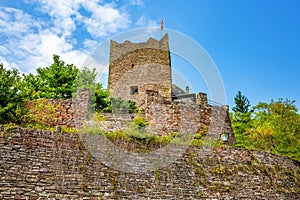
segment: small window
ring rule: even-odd
[[[130,86],[130,95],[138,94],[138,86]]]
[[[134,63],[132,63],[131,66],[132,70],[134,67]]]

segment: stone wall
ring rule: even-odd
[[[259,151],[249,151],[227,147],[219,147],[198,149],[188,148],[183,155],[168,166],[147,173],[123,172],[115,168],[111,168],[95,158],[92,153],[87,150],[78,136],[74,134],[16,128],[6,131],[0,130],[0,199],[81,199],[187,199],[299,199],[300,191],[300,167],[287,158]],[[135,158],[139,160],[142,153]]]
[[[38,121],[43,123],[48,126],[64,126],[73,128],[74,127],[81,127],[87,119],[89,110],[89,90],[78,90],[75,99],[41,99],[44,101],[40,101],[40,99],[30,101],[26,104],[29,109],[29,115],[34,115]]]
[[[125,113],[127,114],[109,113],[101,113],[100,115],[105,119],[103,120],[98,122],[101,127],[104,131],[111,132],[119,130],[123,130],[130,127],[129,126],[130,122],[132,122],[133,118],[138,114],[133,114]]]
[[[90,94],[89,90],[85,89],[81,90],[78,90],[75,97],[72,102],[72,107],[74,111],[73,115],[73,119],[75,124],[75,127],[82,127],[88,118],[90,110]]]
[[[206,106],[207,104],[207,94],[199,92],[198,94],[197,92],[196,98],[196,102],[200,105],[202,105]]]
[[[156,90],[163,96],[169,100],[171,100],[171,75],[170,54],[168,46],[168,35],[166,34],[160,41],[150,38],[146,43],[132,43],[128,41],[121,44],[111,41],[110,52],[110,60],[108,82],[108,88],[113,96],[121,97],[124,99],[137,101],[136,102],[138,106],[143,104],[145,97],[146,90]],[[131,86],[138,88],[136,91],[131,88]]]
[[[227,106],[200,105],[194,102],[174,101],[172,102],[167,100],[155,91],[151,90],[147,90],[146,98],[143,105],[145,119],[149,122],[148,131],[159,136],[166,135],[175,132],[182,134],[189,134],[193,135],[197,133],[202,133],[207,132],[208,137],[218,140],[223,132],[229,133],[228,144],[234,144],[236,143],[229,116],[229,111]],[[128,129],[130,123],[137,114],[127,114],[105,113],[100,114],[105,118],[99,124],[103,130],[110,132],[112,131]]]
[[[221,133],[225,132],[229,133],[229,144],[234,144],[235,140],[229,116],[229,111],[227,106],[213,106],[206,104],[200,104],[192,102],[175,101],[171,102],[166,100],[155,91],[148,91],[146,100],[144,108],[145,108],[145,118],[150,122],[149,129],[157,135],[166,135],[172,132],[178,132],[182,134],[194,134],[202,132],[208,129],[208,136],[217,139],[219,139]]]

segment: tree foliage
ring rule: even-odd
[[[285,155],[300,162],[300,116],[297,112],[297,109],[294,101],[279,99],[276,101],[272,100],[268,103],[261,102],[257,105],[253,107],[254,111],[250,121],[236,119],[241,119],[246,116],[239,112],[235,113],[231,113],[231,118],[232,124],[238,145],[247,148],[264,150],[279,154]]]
[[[8,70],[4,68],[2,64],[0,64],[0,118],[0,123],[2,124],[11,121],[16,121],[18,117],[19,110],[23,102],[23,95],[20,88],[21,88],[21,78],[18,71],[16,70]]]
[[[41,82],[42,82],[41,79],[34,75],[30,73],[30,74],[27,75],[23,74],[22,89],[23,95],[24,93],[24,98],[27,99],[31,100],[41,98],[41,90],[40,92]]]
[[[248,109],[252,106],[251,105],[247,97],[243,95],[242,95],[241,91],[238,91],[238,93],[234,99],[236,105],[232,109],[235,113],[239,112],[242,113],[247,113],[251,110]]]
[[[134,101],[128,100],[123,100],[122,98],[118,97],[111,97],[109,92],[107,89],[103,89],[102,84],[99,83],[96,85],[95,96],[96,111],[100,112],[115,113],[120,113],[118,114],[127,113],[135,113],[139,110],[138,109]]]
[[[234,99],[235,101],[235,107],[234,107],[231,109],[235,112],[231,113],[231,117],[232,125],[237,135],[238,138],[239,136],[243,138],[244,135],[246,130],[251,128],[252,126],[251,118],[252,116],[253,110],[250,110],[250,102],[246,96],[242,95],[241,91],[238,91],[238,93]]]
[[[44,98],[39,98],[41,99],[37,99],[26,102],[26,107],[23,108],[26,109],[26,113],[24,113],[24,115],[20,117],[20,122],[27,125],[27,127],[31,127],[48,128],[56,124],[56,120],[57,120],[56,116],[57,110],[61,106],[58,104],[59,105],[50,104],[48,100]]]
[[[59,55],[53,55],[53,63],[51,66],[37,69],[38,74],[35,80],[38,83],[34,83],[40,87],[38,88],[34,88],[36,93],[36,98],[71,98],[74,91],[74,86],[75,80],[79,71],[77,67],[72,64],[65,64],[65,62],[60,60]]]
[[[123,100],[122,98],[118,97],[114,97],[110,99],[110,105],[109,103],[112,112],[115,113],[135,113],[137,112],[137,108],[134,101],[128,100]]]
[[[96,111],[101,112],[110,112],[112,111],[110,105],[110,95],[108,90],[104,89],[103,90],[102,84],[98,83],[96,86],[95,95],[95,100],[96,108],[95,106]]]
[[[256,136],[256,141],[260,143],[265,143],[264,148],[273,152],[283,154],[300,161],[300,116],[297,112],[296,106],[294,105],[295,101],[286,100],[278,99],[278,101],[271,100],[271,103],[260,103],[254,107],[256,111],[254,127],[251,131],[252,135]]]
[[[93,70],[91,70],[85,66],[82,70],[78,71],[77,75],[74,82],[75,85],[74,85],[76,89],[88,89],[93,90],[93,94],[94,92],[96,84],[95,81],[97,75],[95,67]]]
[[[109,91],[103,88],[101,84],[96,82],[97,72],[96,74],[96,69],[91,70],[86,67],[80,70],[72,64],[67,64],[57,55],[53,55],[53,64],[47,67],[37,69],[37,75],[29,74],[20,76],[18,70],[6,70],[1,63],[0,68],[0,76],[1,80],[0,85],[0,123],[14,122],[19,121],[20,123],[38,121],[35,119],[27,119],[31,116],[29,110],[23,102],[39,99],[61,99],[76,98],[76,90],[81,89],[89,89],[91,96],[90,95],[91,105],[91,110],[97,109],[95,111],[102,112],[129,113],[137,112],[137,108],[134,101],[127,101],[120,98],[116,98],[110,97]],[[38,104],[39,109],[43,104]]]

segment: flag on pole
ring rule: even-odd
[[[164,19],[162,19],[160,24],[160,28],[162,32],[164,29]]]

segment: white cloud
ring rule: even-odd
[[[104,88],[107,88],[108,74],[108,64],[106,63],[100,62],[104,60],[101,60],[99,63],[99,58],[96,59],[93,55],[89,55],[85,61],[83,65],[88,68],[92,70],[92,69],[96,69],[97,76],[96,79],[98,81],[102,84]]]
[[[39,23],[31,16],[23,12],[23,11],[11,8],[0,7],[0,26],[1,34],[0,36],[5,34],[6,35],[10,37],[14,36],[19,38],[22,34],[35,32],[34,31],[35,29],[39,29],[40,27]]]
[[[53,54],[57,54],[67,63],[73,63],[80,68],[91,50],[97,47],[97,41],[109,35],[128,28],[131,24],[130,15],[128,14],[127,7],[123,5],[121,7],[116,4],[110,3],[106,3],[100,0],[24,0],[22,1],[33,7],[31,11],[26,12],[22,10],[11,8],[0,7],[0,61],[6,66],[10,68],[18,68],[24,72],[35,72],[36,67],[43,67],[48,66],[53,62],[52,58]],[[142,16],[135,25],[142,26],[158,26],[158,24],[154,21]],[[143,0],[132,0],[127,5],[143,6]],[[79,40],[76,36],[75,33],[80,35]],[[104,66],[100,66],[102,71]]]
[[[13,70],[11,69],[16,69],[20,71],[22,73],[24,73],[24,71],[23,71],[18,67],[20,66],[18,66],[14,63],[7,62],[5,58],[0,56],[0,63],[4,65],[2,66],[6,69]]]
[[[5,59],[6,58],[4,58],[0,56],[0,63],[3,64],[4,68],[8,69],[12,69],[13,67],[9,64],[8,63]]]
[[[34,18],[20,10],[5,8],[1,8],[0,17],[0,24],[1,30],[6,30],[1,33],[0,38],[2,39],[0,43],[0,50],[1,62],[8,68],[18,68],[22,71],[27,72],[34,72],[37,67],[45,67],[52,63],[52,58],[53,54],[57,54],[68,63],[73,63],[79,67],[80,67],[85,57],[86,57],[84,52],[74,49],[73,46],[74,42],[67,37],[59,34],[51,28],[47,29],[47,28],[42,29],[40,24]]]
[[[85,17],[83,21],[87,28],[87,30],[92,36],[96,37],[100,37],[108,35],[109,33],[113,33],[119,31],[120,29],[124,29],[128,27],[130,23],[129,17],[127,13],[122,13],[113,6],[115,5],[111,4],[99,5],[92,1],[86,1],[83,5],[84,8],[91,13],[91,17]]]
[[[0,52],[4,55],[6,55],[10,53],[10,51],[4,46],[0,46]]]
[[[141,0],[131,0],[128,2],[132,5],[140,6],[144,6],[144,2]]]
[[[85,52],[77,50],[73,48],[72,44],[68,43],[63,36],[60,37],[54,33],[46,30],[39,34],[27,35],[24,39],[23,43],[19,47],[21,51],[25,52],[25,55],[29,55],[29,59],[27,59],[27,65],[31,66],[29,72],[31,72],[38,67],[42,67],[49,66],[53,62],[52,58],[53,54],[57,54],[57,55],[61,56],[61,59],[70,64],[74,64],[78,67],[81,67],[82,63],[86,56]],[[31,51],[33,47],[34,51]]]
[[[79,5],[75,0],[75,4],[72,0],[65,0],[61,1],[53,0],[34,0],[29,2],[31,3],[35,1],[40,4],[40,9],[43,13],[47,13],[51,18],[53,24],[52,31],[53,31],[58,34],[61,34],[65,36],[69,35],[73,32],[72,31],[76,29],[76,26],[74,16],[79,15],[77,11],[79,7]]]
[[[127,13],[121,9],[116,8],[114,4],[109,3],[101,4],[101,1],[97,0],[66,0],[62,1],[52,0],[32,0],[41,4],[41,11],[48,14],[52,18],[55,29],[53,29],[57,34],[61,34],[65,36],[71,34],[76,28],[76,23],[83,24],[86,28],[89,33],[94,37],[102,37],[128,27],[130,23],[129,17]],[[82,9],[86,12],[82,13],[81,14],[80,9]]]
[[[159,23],[156,21],[150,19],[143,15],[143,16],[140,17],[135,24],[136,26],[141,27],[159,27]]]
[[[95,40],[85,39],[83,43],[85,49],[88,49],[92,50],[96,48],[98,44],[99,43]]]

